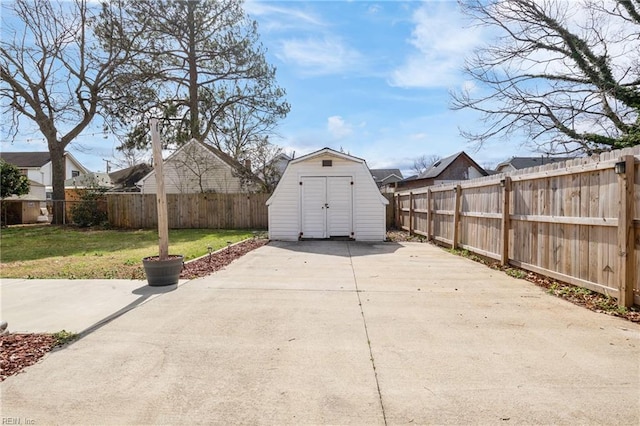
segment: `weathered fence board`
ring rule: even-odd
[[[461,248],[520,267],[616,297],[621,305],[640,304],[640,279],[638,272],[640,261],[640,147],[588,157],[472,180],[397,193],[395,197],[396,222],[398,227],[448,245]]]
[[[167,205],[170,228],[203,228],[226,229],[266,229],[268,225],[268,211],[265,203],[270,194],[167,194]],[[155,194],[108,194],[107,199],[109,223],[113,226],[119,228],[152,228],[157,226],[157,215]]]

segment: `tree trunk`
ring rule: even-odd
[[[189,40],[188,64],[189,68],[189,100],[191,133],[190,137],[202,141],[200,131],[198,96],[198,69],[197,58],[196,39],[197,35],[195,27],[194,16],[194,9],[197,5],[194,3],[187,3],[188,10]]]
[[[62,144],[56,140],[52,143],[49,143],[49,150],[51,155],[52,173],[52,180],[53,192],[52,196],[53,202],[53,218],[52,223],[59,225],[64,223],[65,210],[65,191],[64,184],[66,171],[64,153],[64,148]]]

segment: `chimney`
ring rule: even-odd
[[[245,159],[244,161],[244,165],[247,170],[251,171],[251,160],[249,159]]]

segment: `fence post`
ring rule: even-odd
[[[619,208],[617,236],[618,246],[618,286],[619,290],[618,305],[622,307],[629,307],[633,305],[634,301],[634,296],[633,292],[634,284],[634,229],[633,225],[634,217],[635,159],[631,154],[620,158],[618,163],[614,166],[618,177]]]
[[[459,234],[460,212],[461,196],[461,192],[462,188],[458,183],[455,188],[455,207],[453,220],[453,224],[452,249],[456,249],[458,244]]]
[[[413,192],[410,192],[409,197],[409,235],[413,235],[413,214],[414,206],[413,208],[414,201],[413,196]]]
[[[432,195],[431,188],[427,188],[427,202],[426,200],[427,207],[427,226],[426,230],[427,236],[427,241],[429,241],[433,238],[431,236],[432,234],[432,227],[431,222],[432,218],[431,209],[431,199]]]
[[[502,209],[501,232],[501,265],[504,266],[508,264],[509,258],[509,240],[510,220],[510,216],[509,212],[510,208],[511,179],[509,176],[506,176],[500,183],[502,187],[503,202]]]
[[[401,230],[401,226],[400,207],[400,201],[399,194],[394,192],[393,197],[394,207],[395,213],[394,222],[396,229]]]

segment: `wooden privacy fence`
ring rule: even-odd
[[[168,224],[170,228],[204,228],[227,229],[266,229],[268,225],[268,211],[265,202],[271,194],[167,194]],[[111,226],[119,228],[152,228],[157,226],[156,195],[152,194],[127,193],[129,194],[107,194],[108,219]]]
[[[640,147],[579,159],[466,181],[429,187],[395,194],[396,226],[455,248],[461,248],[508,264],[615,297],[622,307],[640,303],[640,188]]]

